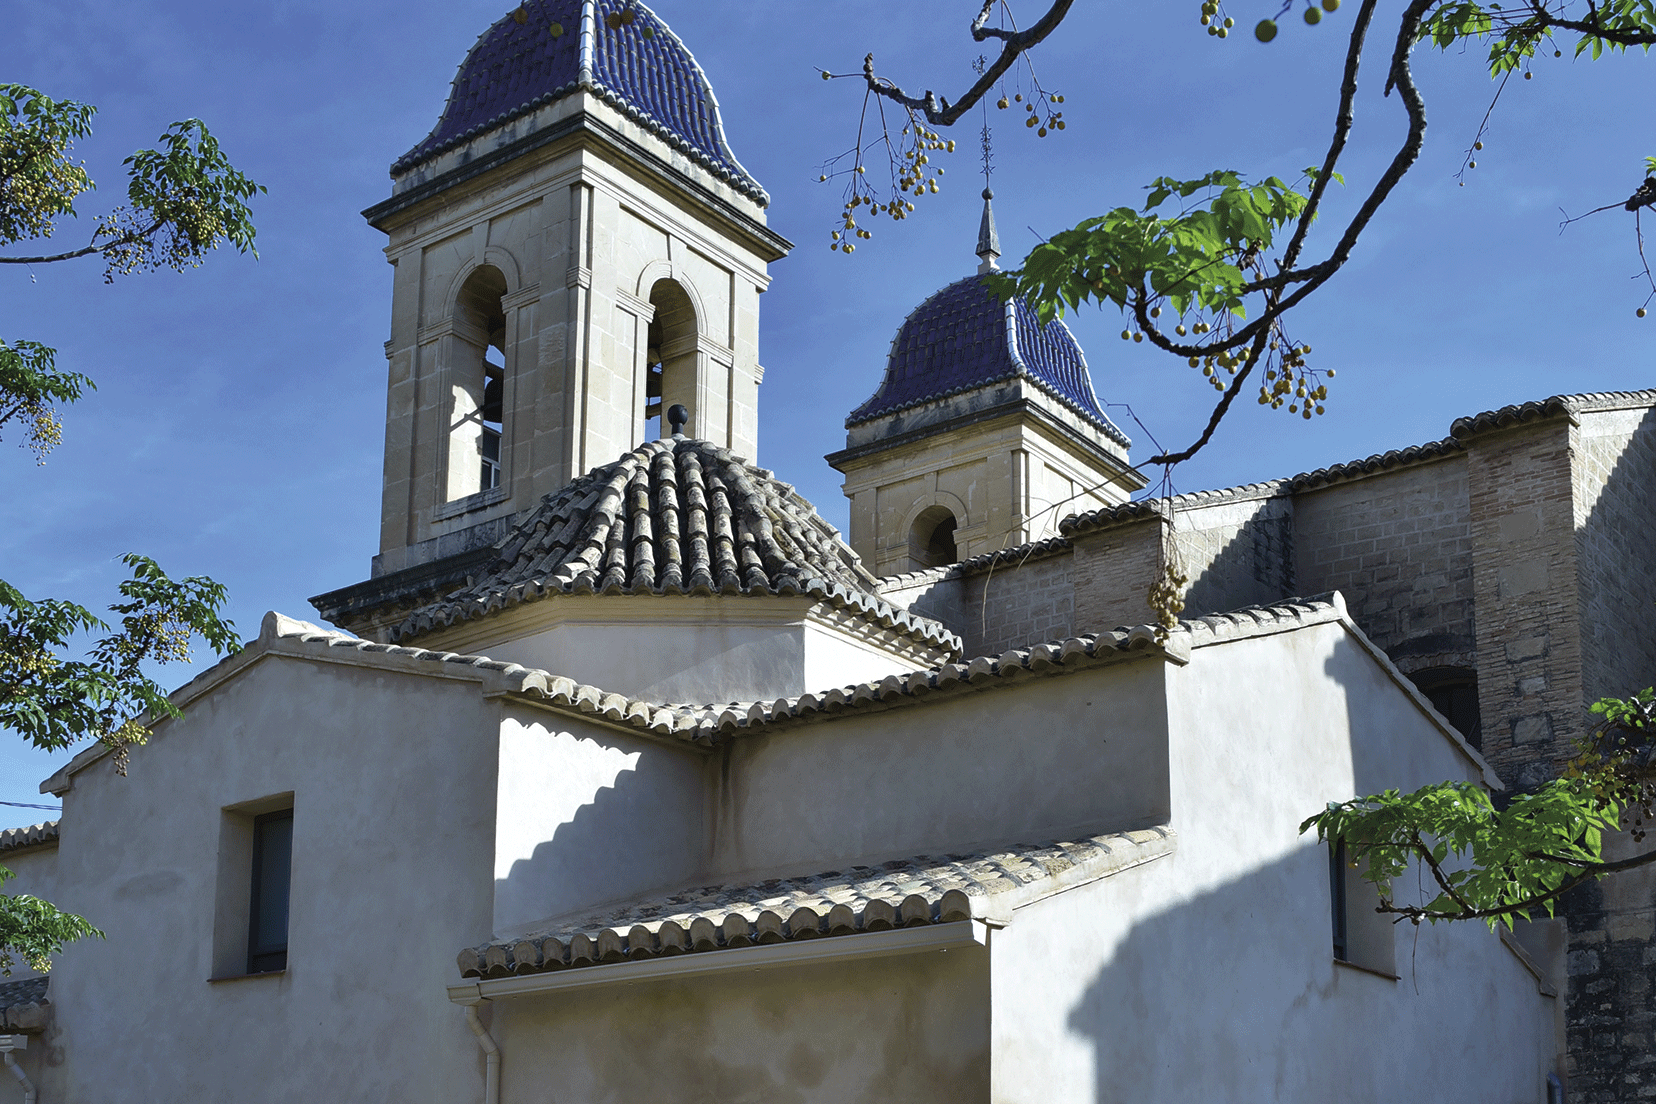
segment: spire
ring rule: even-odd
[[[976,253],[980,260],[978,274],[981,275],[998,270],[997,258],[1002,255],[991,204],[993,193],[987,186],[983,192],[984,206],[977,244]]]

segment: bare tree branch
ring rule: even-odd
[[[960,100],[951,104],[946,97],[940,98],[930,89],[921,98],[909,95],[893,82],[876,75],[872,52],[865,57],[863,72],[869,91],[911,110],[922,112],[933,126],[950,126],[980,101],[1024,52],[1043,41],[1064,20],[1074,0],[1056,0],[1042,18],[1022,32],[985,27],[996,0],[986,0],[971,26],[972,39],[981,42],[992,38],[1004,42],[1001,53]]]

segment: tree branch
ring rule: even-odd
[[[1003,42],[1002,52],[960,100],[951,104],[946,97],[940,99],[929,89],[922,98],[907,94],[894,82],[876,75],[872,52],[865,57],[863,72],[869,91],[909,109],[922,112],[933,126],[950,126],[986,95],[1022,53],[1044,40],[1064,20],[1074,0],[1054,0],[1052,6],[1039,20],[1024,31],[1007,31],[984,26],[996,0],[985,0],[982,9],[971,25],[972,36],[978,43],[992,38]]]
[[[99,244],[94,236],[93,242],[86,247],[54,255],[46,255],[30,257],[10,257],[0,256],[0,264],[42,264],[74,259],[103,252],[111,248],[139,243],[152,236],[165,224],[166,219],[158,219],[142,231],[128,233]]]

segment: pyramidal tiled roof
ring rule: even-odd
[[[958,652],[960,640],[937,623],[892,605],[877,595],[877,582],[839,535],[794,488],[725,449],[702,440],[677,437],[647,443],[552,494],[514,526],[494,562],[467,586],[412,613],[392,634],[398,641],[527,601],[559,593],[647,594],[806,595],[845,608],[933,645]]]
[[[579,89],[591,91],[761,205],[769,202],[765,191],[735,157],[723,133],[718,103],[706,76],[684,44],[657,15],[637,0],[527,0],[481,35],[461,65],[439,122],[427,137],[391,166],[394,174]]]
[[[1034,310],[1022,298],[1002,303],[977,274],[948,285],[927,299],[906,318],[892,342],[885,378],[874,395],[848,416],[847,427],[996,382],[1025,377],[1124,447],[1131,443],[1107,417],[1097,401],[1082,350],[1064,323],[1056,318],[1042,327]]]

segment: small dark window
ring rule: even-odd
[[[247,970],[249,974],[285,970],[287,962],[288,930],[292,845],[293,811],[288,809],[255,817],[253,829],[252,880]]]
[[[1344,840],[1331,842],[1329,850],[1333,948],[1333,957],[1340,961],[1349,961],[1348,916],[1347,908],[1346,877],[1347,861]]]
[[[1432,704],[1468,742],[1472,747],[1481,750],[1481,723],[1476,672],[1468,668],[1450,667],[1438,667],[1415,672],[1410,678]]]

